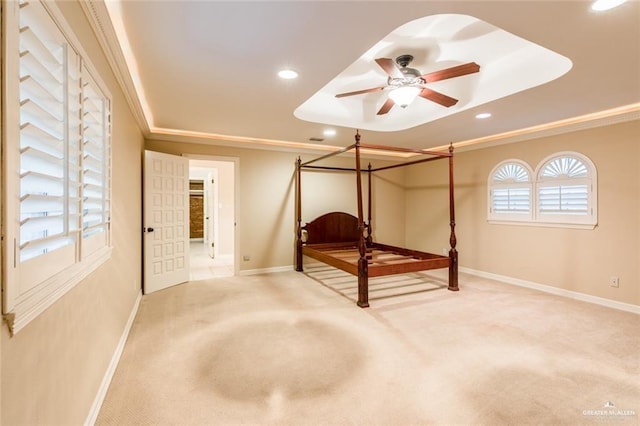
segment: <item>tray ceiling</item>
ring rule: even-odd
[[[371,129],[360,132],[367,143],[423,148],[509,138],[528,133],[532,127],[558,129],[557,121],[579,125],[595,117],[606,121],[637,117],[640,110],[640,2],[630,1],[615,9],[599,13],[593,12],[588,1],[299,1],[295,2],[265,1],[111,1],[87,0],[89,15],[108,7],[109,12],[95,28],[107,34],[105,43],[127,89],[130,103],[148,129],[148,136],[240,146],[260,146],[278,150],[325,149],[352,144],[356,126]],[[302,106],[295,117],[294,110],[328,87],[330,93],[378,83],[385,78],[368,60],[377,54],[392,57],[396,54],[413,54],[417,60],[411,65],[425,72],[459,62],[474,61],[482,66],[479,73],[448,82],[434,83],[434,88],[461,100],[449,115],[435,110],[420,98],[405,110],[393,108],[388,119],[414,108],[419,120],[404,117],[396,128],[375,127],[365,115],[369,104],[380,102],[374,95],[348,99],[344,104],[313,107],[326,110],[322,123],[312,122]],[[447,16],[467,16],[477,20],[473,25],[451,22],[462,38],[452,43],[449,31],[440,28],[433,37],[402,45],[397,39],[388,46],[376,44],[402,25],[424,19],[442,19]],[[280,80],[276,73],[283,68],[292,68],[300,74],[296,80]],[[482,121],[475,118],[478,112],[491,112],[493,117]],[[507,34],[514,38],[488,43],[488,39]],[[360,118],[340,121],[336,111]],[[338,84],[333,79],[344,71],[350,76]],[[336,131],[335,136],[322,136],[328,126]],[[532,43],[519,49],[509,45],[525,41]]]

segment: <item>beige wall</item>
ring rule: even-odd
[[[112,258],[13,337],[9,336],[6,324],[2,325],[0,351],[2,371],[0,383],[1,405],[1,424],[14,425],[57,424],[61,425],[80,424],[85,421],[139,292],[141,276],[141,157],[143,138],[80,7],[77,2],[59,2],[60,7],[113,96],[112,142],[113,146],[112,204]]]
[[[635,121],[506,145],[457,153],[455,159],[456,203],[456,229],[461,266],[487,272],[632,304],[640,304],[640,226],[640,181],[639,122]],[[534,169],[542,159],[554,153],[567,150],[580,152],[593,160],[598,172],[599,208],[599,225],[593,230],[488,224],[487,219],[487,178],[492,168],[504,159],[515,158],[527,161]],[[240,210],[238,214],[240,254],[251,256],[251,260],[240,264],[241,271],[291,265],[293,260],[295,169],[296,153],[240,149],[202,144],[159,141],[146,141],[146,148],[163,152],[230,156],[240,158]],[[373,214],[374,236],[377,241],[438,253],[449,247],[448,164],[443,160],[380,173],[373,178]],[[327,212],[337,210],[357,214],[354,174],[307,171],[302,176],[302,223]],[[353,166],[353,159],[333,158],[331,165]],[[620,276],[620,287],[616,289],[607,285],[611,276]],[[303,162],[315,156],[303,155]],[[367,208],[365,196],[364,215]]]
[[[240,260],[240,270],[248,270],[289,266],[293,265],[295,233],[295,165],[298,153],[288,152],[243,149],[203,144],[149,140],[145,144],[146,149],[178,155],[190,154],[239,157],[239,209],[237,213],[240,256],[249,255],[250,261]],[[303,224],[324,213],[339,210],[357,215],[356,194],[356,179],[353,173],[306,171],[302,177],[302,220]],[[403,190],[399,184],[402,174],[396,171],[388,171],[381,175],[386,179],[375,179],[372,186],[376,188],[372,215],[377,226],[376,239],[392,244],[404,240],[404,222],[395,218],[404,216]],[[334,158],[321,164],[354,167],[353,158]],[[312,155],[302,155],[302,162],[316,157]],[[393,200],[394,204],[390,209],[388,200]],[[363,185],[366,195],[366,178]],[[366,219],[366,204],[365,200],[364,213]]]
[[[640,306],[640,121],[635,121],[501,146],[458,153],[455,158],[457,236],[461,266],[556,287]],[[489,224],[487,220],[487,178],[493,167],[503,160],[515,158],[527,161],[533,169],[546,157],[559,151],[577,151],[589,157],[595,164],[598,175],[598,226],[593,230],[569,229]],[[439,253],[448,243],[448,228],[446,190],[446,164],[429,163],[407,170],[407,245]],[[608,285],[610,275],[620,277],[620,288],[613,288]]]

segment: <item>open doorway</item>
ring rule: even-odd
[[[232,160],[214,160],[189,158],[190,200],[190,218],[189,222],[190,244],[190,280],[198,280],[235,275],[236,267],[235,216],[236,212],[235,199],[236,162]]]

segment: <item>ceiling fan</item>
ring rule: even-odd
[[[397,56],[395,62],[388,58],[375,58],[376,63],[384,70],[388,77],[386,86],[378,87],[343,93],[334,96],[338,98],[386,90],[390,90],[388,98],[376,114],[381,115],[388,113],[395,104],[405,108],[418,96],[439,104],[446,107],[450,107],[456,104],[458,100],[428,88],[425,84],[478,72],[480,67],[477,63],[472,62],[425,74],[421,74],[417,69],[408,67],[414,58],[411,54]]]

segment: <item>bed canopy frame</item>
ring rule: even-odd
[[[358,280],[358,294],[357,305],[364,308],[369,306],[368,277],[391,275],[433,269],[448,268],[448,290],[458,291],[458,254],[456,247],[453,169],[453,145],[449,147],[448,152],[443,152],[367,144],[360,142],[361,136],[357,130],[355,137],[355,143],[342,149],[305,162],[298,158],[296,168],[296,271],[303,272],[303,255],[308,256],[357,276]],[[382,244],[373,241],[372,234],[371,181],[372,173],[441,159],[448,159],[449,169],[449,200],[450,232],[448,256],[444,256]],[[341,212],[327,213],[302,226],[301,185],[302,170],[320,170],[356,173],[357,199],[357,217]],[[370,163],[364,171],[361,166],[361,149],[377,151],[411,153],[429,157],[396,164],[373,168]],[[319,161],[351,151],[355,153],[355,168],[314,165]],[[368,173],[368,212],[367,221],[364,220],[363,207],[362,172]],[[307,233],[303,242],[303,231]]]

